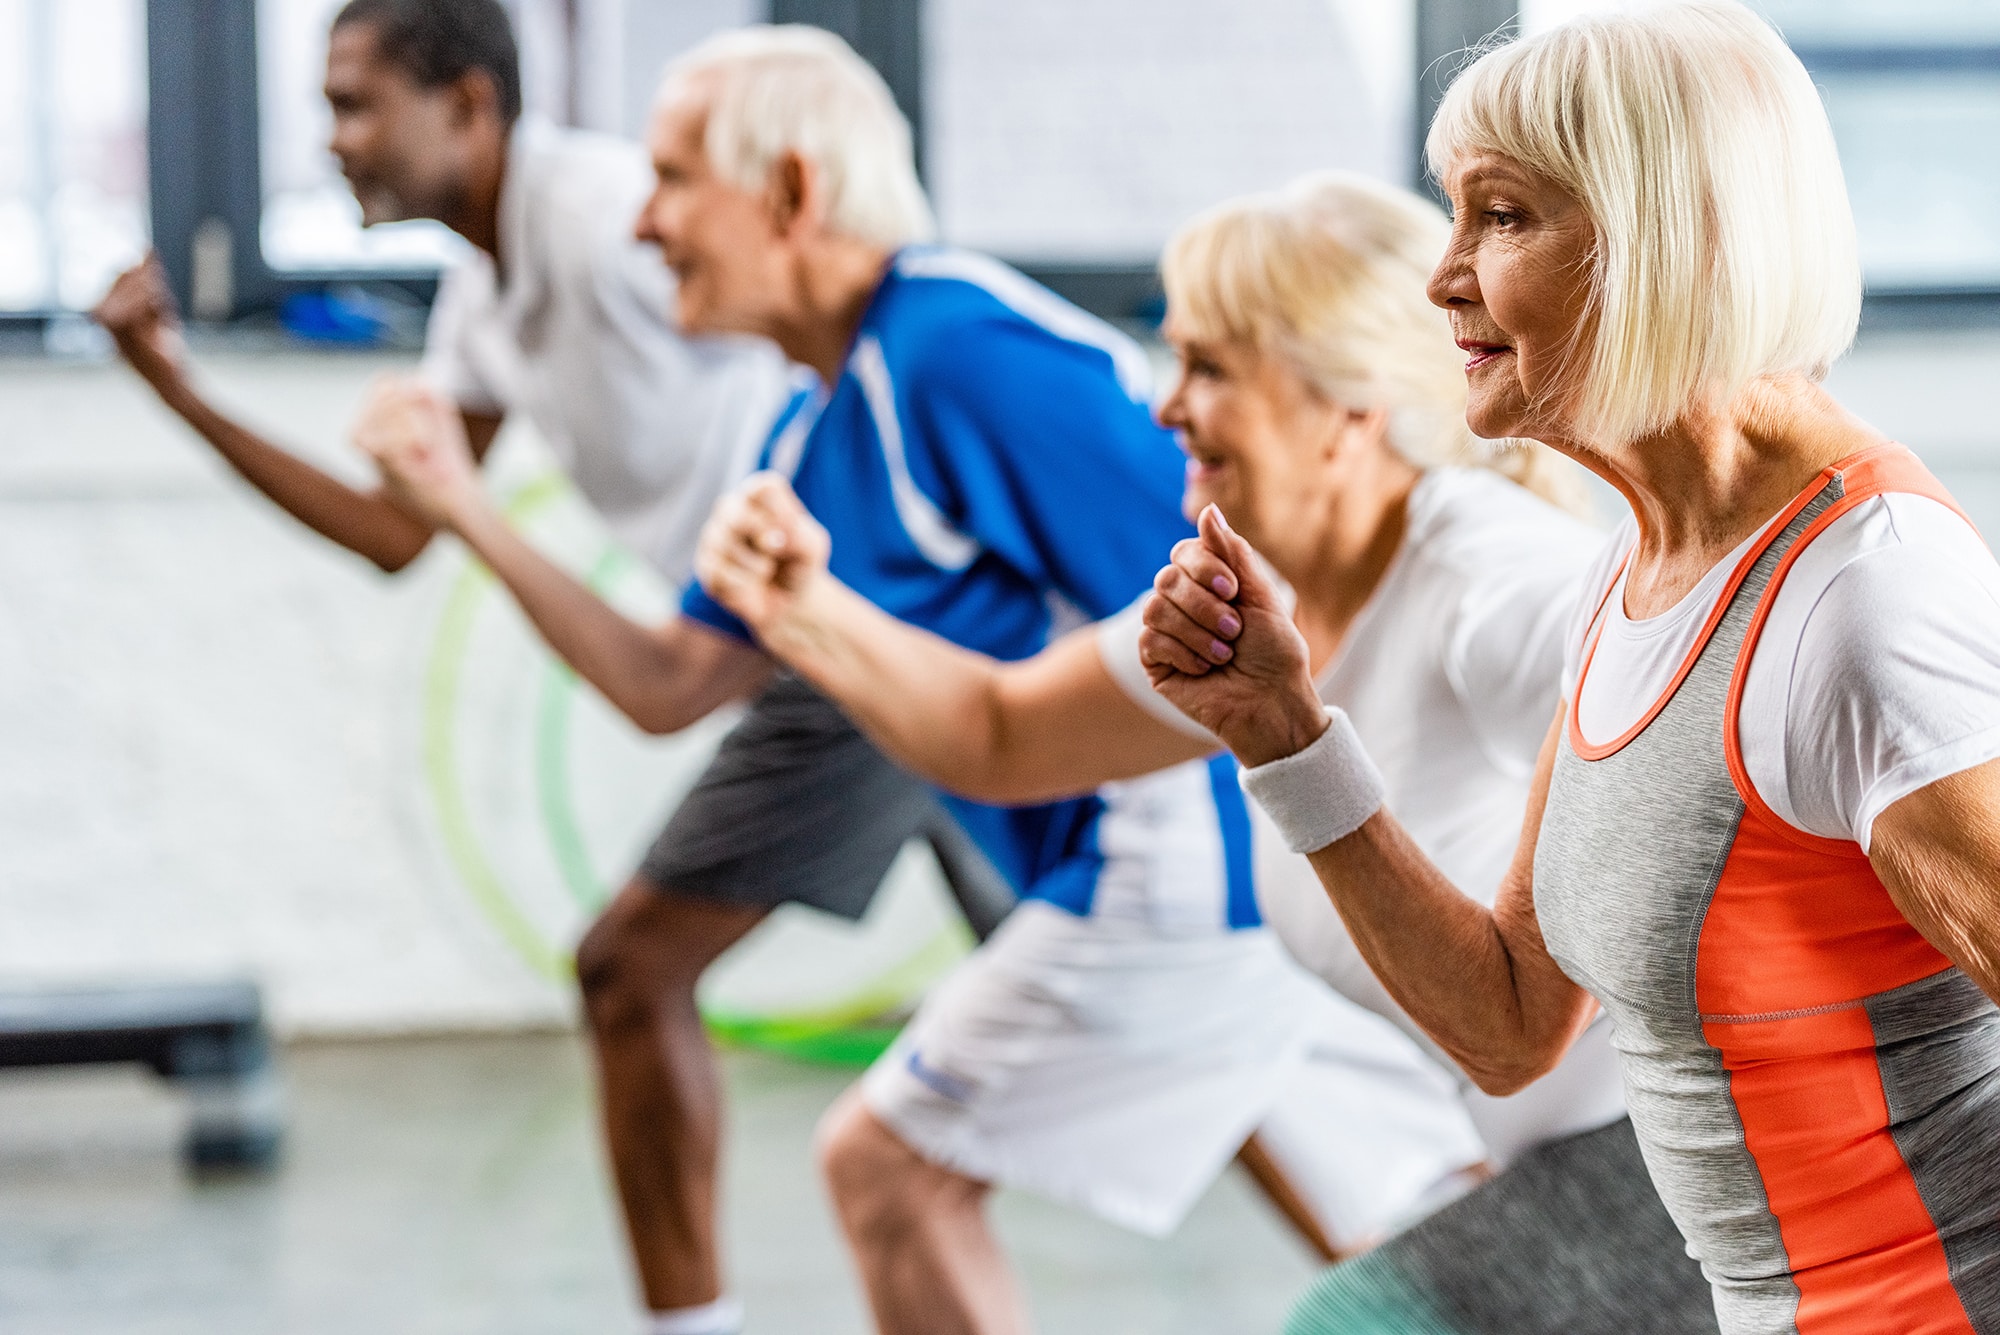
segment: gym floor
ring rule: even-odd
[[[0,1079],[0,1328],[16,1335],[619,1335],[636,1329],[631,1286],[595,1126],[586,1052],[566,1034],[297,1044],[284,1053],[290,1108],[289,1146],[276,1172],[195,1179],[182,1170],[176,1152],[185,1111],[165,1086],[138,1072],[12,1073]],[[1001,1234],[1022,1270],[1045,1335],[1190,1335],[1274,1329],[1315,1266],[1235,1168],[1212,1188],[1174,1238],[1156,1243],[1034,1198],[1002,1194],[995,1209]],[[868,1325],[810,1160],[810,1128],[851,1075],[740,1051],[725,1058],[731,1096],[726,1183],[728,1254],[755,1335],[860,1335]]]
[[[292,1125],[286,1158],[274,1174],[193,1180],[175,1155],[184,1110],[164,1088],[137,1073],[0,1073],[0,1328],[17,1335],[346,1335],[350,1334],[620,1335],[635,1328],[633,1292],[595,1131],[585,1056],[573,1036],[533,1035],[300,1043],[286,1051]],[[1002,1194],[995,1212],[1046,1335],[1157,1335],[1274,1330],[1314,1265],[1234,1169],[1210,1191],[1175,1238],[1155,1243],[1034,1199]],[[848,1335],[867,1324],[809,1161],[810,1126],[851,1075],[738,1052],[727,1057],[731,1105],[725,1206],[730,1263],[756,1335]],[[1989,534],[2000,532],[2000,438],[1988,392],[2000,353],[2000,331],[1874,332],[1835,373],[1832,387],[1854,410],[1917,448]],[[0,412],[24,496],[102,464],[107,477],[163,457],[150,439],[76,438],[81,404],[133,393],[118,368],[68,366],[52,378],[31,361],[0,367]],[[297,369],[302,356],[239,351],[210,358],[217,371],[252,380],[274,355]],[[379,363],[360,360],[329,374],[328,396],[350,400]]]

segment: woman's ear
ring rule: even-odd
[[[1340,442],[1336,448],[1341,452],[1360,451],[1372,451],[1389,448],[1388,435],[1390,420],[1389,410],[1381,407],[1362,409],[1342,405],[1337,407],[1339,424],[1336,434]]]

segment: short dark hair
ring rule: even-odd
[[[332,30],[363,22],[375,30],[381,57],[405,71],[420,87],[433,88],[452,82],[474,69],[486,72],[494,83],[504,119],[509,126],[521,115],[522,101],[518,49],[507,12],[499,0],[348,0],[333,19]]]

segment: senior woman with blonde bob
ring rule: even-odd
[[[1161,263],[1180,378],[1158,410],[1189,454],[1185,507],[1225,509],[1297,594],[1288,616],[1308,645],[1316,691],[1346,708],[1384,761],[1419,844],[1478,895],[1498,887],[1514,848],[1547,713],[1556,706],[1567,608],[1601,536],[1547,499],[1568,500],[1581,478],[1541,446],[1495,453],[1466,431],[1460,356],[1423,286],[1450,233],[1438,210],[1407,192],[1332,173],[1218,207],[1178,232]],[[890,618],[828,574],[829,540],[780,480],[768,474],[721,504],[702,541],[698,569],[707,588],[753,627],[761,644],[837,702],[888,754],[952,792],[990,802],[1036,801],[1155,771],[1213,752],[1217,739],[1158,699],[1140,660],[1138,606],[1017,663],[997,663]],[[1705,1290],[1648,1183],[1625,1114],[1605,1026],[1595,1029],[1546,1077],[1504,1099],[1473,1090],[1371,976],[1309,869],[1265,823],[1254,830],[1256,902],[1292,954],[1349,998],[1399,1025],[1457,1078],[1428,1096],[1475,1127],[1490,1166],[1528,1165],[1480,1191],[1475,1221],[1509,1218],[1532,1229],[1551,1289],[1581,1269],[1606,1278],[1554,1298],[1512,1332],[1683,1331],[1707,1325]],[[993,1083],[965,1106],[916,1118],[903,1091],[914,1061],[970,1082],[989,1049],[1053,994],[1083,1013],[1116,1011],[1086,999],[1116,941],[1085,919],[1063,961],[1035,963],[1021,923],[1029,905],[928,1001],[900,1043],[822,1129],[829,1180],[867,1276],[891,1269],[869,1257],[924,1229],[925,1202],[942,1199],[953,1150],[1017,1118],[1008,1105],[1035,1082]],[[1346,1164],[1407,1152],[1381,1118],[1423,1116],[1394,1054],[1337,1042],[1319,1064],[1338,1083],[1314,1111],[1319,1137],[1345,1143]],[[1153,863],[1153,885],[1120,891],[1170,903],[1175,880],[1200,873],[1200,851]],[[1158,1009],[1127,1021],[1123,1046],[1172,1021]],[[888,1285],[870,1282],[878,1314],[898,1306]],[[1451,1271],[1484,1270],[1493,1258],[1471,1249]],[[883,1149],[899,1139],[936,1166]]]
[[[1730,1334],[2000,1330],[2000,871],[2000,570],[1951,499],[1910,453],[1845,412],[1817,383],[1853,337],[1860,300],[1854,233],[1829,126],[1807,72],[1768,26],[1736,4],[1681,3],[1577,21],[1483,56],[1451,88],[1430,134],[1430,157],[1456,209],[1452,244],[1430,285],[1468,356],[1469,422],[1481,434],[1547,441],[1622,491],[1634,513],[1597,562],[1569,637],[1565,697],[1545,740],[1520,852],[1491,909],[1460,891],[1407,833],[1356,730],[1312,690],[1310,651],[1244,542],[1212,511],[1159,578],[1142,647],[1161,693],[1218,733],[1248,768],[1245,782],[1317,874],[1388,991],[1487,1089],[1504,1093],[1553,1066],[1600,1005],[1611,1015],[1633,1121],[1659,1191],[1710,1281],[1720,1325]]]

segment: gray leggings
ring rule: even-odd
[[[1715,1335],[1718,1330],[1709,1287],[1653,1188],[1628,1119],[1537,1147],[1492,1180],[1368,1253],[1326,1271],[1295,1304],[1284,1335]]]

